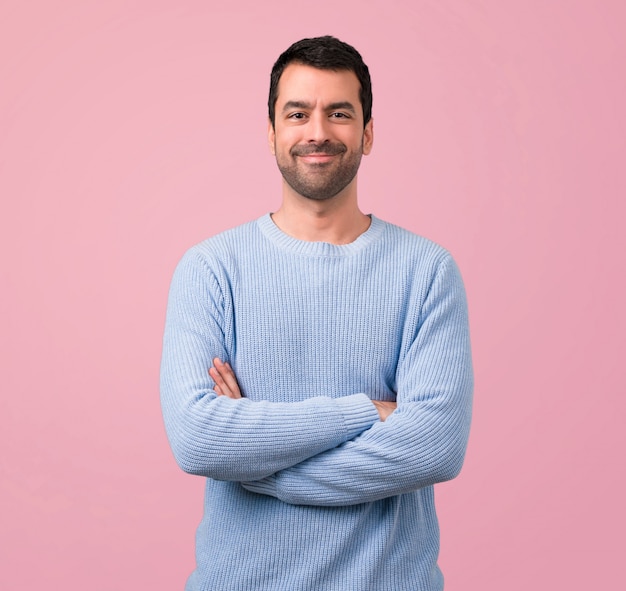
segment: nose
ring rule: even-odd
[[[328,118],[325,113],[316,111],[310,115],[309,123],[307,126],[307,141],[310,143],[316,143],[320,144],[329,140],[330,135]]]

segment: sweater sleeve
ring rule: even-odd
[[[399,361],[397,369],[397,409],[386,420],[333,449],[325,451],[298,464],[257,481],[243,484],[250,491],[272,496],[290,504],[328,506],[342,506],[372,501],[409,492],[453,478],[459,473],[463,462],[469,431],[473,382],[465,291],[456,265],[449,255],[440,265],[420,311],[419,327],[407,352]]]
[[[178,265],[171,284],[166,321],[161,368],[161,402],[166,430],[175,458],[182,469],[193,474],[231,481],[256,480],[278,472],[352,439],[378,421],[378,413],[366,395],[358,394],[338,399],[317,396],[300,402],[287,403],[228,398],[215,394],[208,370],[215,356],[228,361],[229,329],[223,294],[218,280],[203,258],[191,249]]]

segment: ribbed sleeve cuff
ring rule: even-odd
[[[347,431],[347,435],[346,440],[350,440],[369,428],[379,420],[379,415],[377,410],[367,395],[361,393],[334,399],[342,415]]]

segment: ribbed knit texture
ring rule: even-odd
[[[187,591],[440,591],[444,580],[437,566],[439,536],[432,485],[457,476],[463,461],[471,415],[472,374],[465,293],[457,268],[449,254],[434,243],[373,217],[370,229],[348,245],[299,241],[281,232],[269,215],[214,237],[188,250],[175,271],[168,305],[161,378],[161,396],[166,429],[175,456],[183,471],[207,477],[204,516],[197,533],[197,568],[187,582]],[[216,356],[231,363],[245,397],[238,400],[215,396],[207,371]],[[383,423],[370,399],[397,400],[397,410]]]

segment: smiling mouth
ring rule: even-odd
[[[308,154],[297,155],[302,159],[313,163],[318,163],[330,161],[337,154],[319,153],[312,153]]]
[[[336,155],[346,152],[346,147],[341,144],[311,144],[307,145],[294,147],[291,151],[292,156],[298,156],[304,158],[310,157],[313,159],[321,159],[319,160],[329,159]]]
[[[338,163],[336,155],[328,154],[305,154],[297,157],[297,161],[304,170],[308,170],[314,172],[320,172],[334,169]]]

